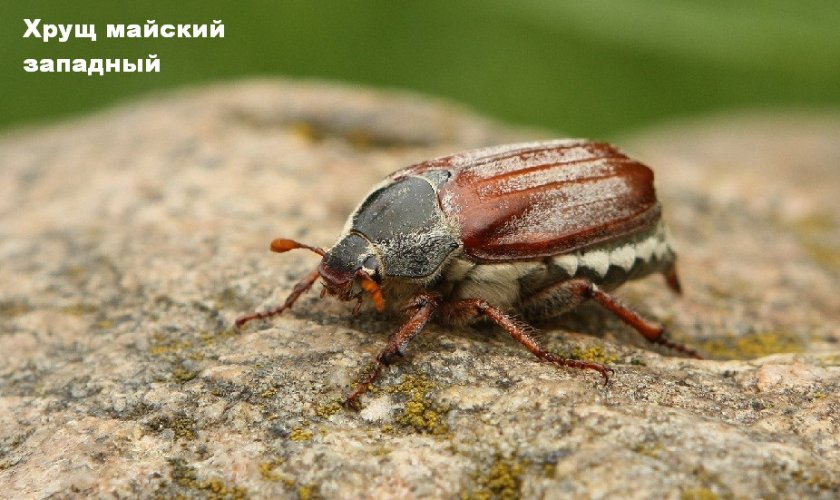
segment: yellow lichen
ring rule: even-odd
[[[149,352],[155,356],[162,356],[174,353],[190,348],[191,344],[184,340],[171,338],[160,332],[156,332],[151,336]]]
[[[791,334],[780,332],[759,332],[737,337],[730,335],[724,337],[706,340],[698,345],[699,350],[711,358],[722,359],[753,359],[773,354],[802,352],[804,348],[804,339]]]
[[[169,460],[171,468],[170,475],[170,479],[174,485],[181,488],[197,492],[201,492],[199,496],[215,500],[228,499],[239,500],[247,497],[247,490],[244,488],[228,484],[219,478],[212,478],[201,481],[197,479],[197,475],[194,468],[188,465],[185,460],[179,458]],[[165,495],[168,496],[183,496],[183,494],[175,495]],[[191,495],[195,496],[196,492]]]
[[[234,327],[227,328],[217,333],[215,333],[208,331],[201,331],[199,337],[201,342],[206,346],[212,345],[218,342],[222,341],[222,342],[233,337],[240,335],[240,330]]]
[[[175,433],[176,439],[193,440],[197,438],[197,434],[195,428],[196,422],[192,419],[188,417],[178,417],[172,421],[171,427]]]
[[[445,414],[449,411],[448,407],[435,402],[431,394],[436,385],[425,375],[406,375],[398,385],[388,388],[388,393],[401,394],[408,398],[402,410],[396,417],[395,422],[403,428],[410,428],[417,432],[439,435],[443,435],[449,432],[448,426],[444,420]]]
[[[275,458],[271,460],[259,464],[259,468],[262,479],[268,481],[280,481],[284,479],[274,470],[279,466],[283,464],[283,458]]]
[[[496,499],[511,500],[521,498],[521,491],[522,477],[524,470],[524,464],[516,459],[510,458],[505,458],[498,454],[487,472],[478,476],[477,481],[478,485],[477,489],[467,496],[467,498],[478,499]]]
[[[271,398],[277,395],[278,391],[279,390],[275,387],[271,387],[271,388],[266,389],[260,393],[260,397],[265,398]]]
[[[603,364],[611,364],[616,362],[618,358],[615,354],[607,352],[602,346],[596,345],[591,345],[586,347],[577,347],[572,350],[569,356],[573,359]]]
[[[815,488],[825,490],[836,489],[839,484],[833,481],[822,473],[818,471],[814,472],[799,470],[793,470],[791,474],[792,479],[797,482]]]
[[[182,415],[161,415],[152,419],[146,424],[152,431],[157,432],[167,429],[172,430],[176,438],[182,440],[193,440],[197,438],[196,427],[197,422],[188,416]]]
[[[716,500],[720,497],[711,490],[707,488],[693,488],[695,489],[684,490],[681,494],[681,500]]]
[[[840,253],[829,235],[835,234],[839,223],[830,213],[815,213],[796,221],[788,226],[797,237],[800,244],[805,253],[816,263],[829,269],[835,270],[840,269]]]
[[[31,306],[26,302],[19,300],[12,300],[0,302],[0,316],[11,318],[26,314],[32,310]]]
[[[69,279],[76,282],[80,282],[88,273],[88,272],[84,265],[76,264],[66,266],[60,274]]]
[[[292,133],[300,138],[309,142],[315,142],[322,137],[322,133],[311,123],[303,121],[298,121],[290,124],[289,128]]]
[[[320,496],[315,489],[315,485],[303,485],[298,487],[297,492],[300,500],[315,500],[321,497]]]
[[[299,427],[292,430],[289,437],[290,440],[299,442],[304,441],[308,441],[312,439],[314,435],[313,431]]]
[[[336,401],[317,406],[315,410],[315,415],[322,419],[327,420],[336,413],[341,410],[342,406],[340,402]]]
[[[369,452],[373,456],[382,457],[380,456],[385,456],[391,453],[392,450],[383,446],[374,449]]]
[[[173,378],[177,381],[183,383],[187,382],[195,378],[199,374],[195,371],[189,370],[185,368],[181,367],[175,367],[172,372]]]
[[[660,458],[660,453],[664,450],[664,446],[660,443],[649,444],[645,443],[640,443],[635,446],[631,449],[636,453],[653,458],[658,459]]]
[[[79,303],[75,304],[69,305],[62,307],[62,312],[69,315],[80,316],[95,313],[98,309],[95,305],[86,303]]]
[[[542,472],[544,477],[548,478],[552,478],[555,476],[557,465],[556,467],[556,463],[545,463],[542,467]]]

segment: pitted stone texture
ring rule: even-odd
[[[840,218],[835,197],[840,190],[840,117],[728,118],[658,130],[621,141],[628,152],[651,164],[679,254],[685,297],[675,298],[654,277],[618,291],[643,314],[666,322],[672,336],[717,358],[709,361],[687,360],[651,347],[609,315],[591,306],[561,323],[541,324],[543,341],[553,352],[609,361],[616,370],[608,387],[593,373],[559,370],[538,362],[492,326],[454,331],[434,324],[411,345],[408,356],[389,369],[356,414],[337,406],[398,322],[369,312],[352,318],[349,306],[309,294],[283,317],[235,331],[230,326],[238,314],[278,303],[317,259],[304,252],[275,256],[266,250],[272,237],[285,236],[324,246],[332,244],[350,210],[381,176],[412,162],[473,147],[540,138],[547,134],[506,128],[448,104],[417,97],[318,84],[270,81],[238,83],[165,95],[84,118],[0,136],[0,492],[11,497],[86,496],[288,497],[401,498],[495,494],[553,498],[720,496],[836,497],[840,492],[840,295]]]

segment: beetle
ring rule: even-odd
[[[598,363],[560,357],[548,352],[534,339],[532,327],[511,315],[515,312],[530,318],[550,318],[564,314],[591,298],[651,341],[699,359],[698,352],[665,339],[663,326],[639,316],[608,293],[625,282],[654,273],[664,274],[666,284],[676,293],[682,292],[675,265],[676,257],[661,217],[661,206],[656,197],[651,169],[607,143],[568,139],[488,147],[438,158],[397,170],[375,186],[349,217],[337,244],[326,250],[281,237],[271,242],[272,252],[306,249],[321,255],[320,265],[299,282],[282,305],[236,319],[237,328],[252,320],[280,315],[320,279],[324,287],[322,292],[344,301],[356,300],[355,314],[368,296],[377,310],[401,308],[408,317],[375,358],[375,366],[346,399],[353,406],[385,367],[404,354],[409,343],[435,314],[447,324],[465,324],[484,318],[494,322],[539,359],[557,366],[598,371],[608,382],[610,369]]]

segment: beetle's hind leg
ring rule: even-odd
[[[269,318],[280,314],[291,307],[301,295],[310,289],[319,277],[318,269],[316,269],[295,285],[292,291],[283,304],[263,312],[257,312],[239,317],[234,323],[237,328],[241,327],[251,320]]]
[[[391,364],[395,359],[403,355],[409,342],[420,333],[427,323],[438,304],[438,298],[432,294],[424,293],[413,298],[404,309],[413,312],[410,318],[390,337],[387,345],[376,357],[374,366],[348,397],[345,402],[345,406],[356,407],[358,399],[379,376],[384,367]]]
[[[545,350],[533,337],[529,332],[533,332],[533,328],[515,319],[482,299],[471,298],[459,300],[445,305],[446,309],[444,313],[449,319],[463,321],[481,317],[485,317],[491,320],[503,329],[514,339],[520,343],[540,360],[562,367],[594,370],[600,373],[606,382],[608,382],[610,369],[601,364],[573,359],[559,357]]]
[[[682,295],[682,290],[681,283],[677,272],[676,263],[672,261],[670,265],[663,273],[667,285],[675,294]]]
[[[589,281],[582,279],[571,279],[548,287],[525,300],[522,305],[524,311],[537,311],[553,303],[562,306],[555,314],[559,315],[572,309],[586,300],[592,299],[611,312],[642,335],[647,340],[652,343],[664,346],[687,356],[698,359],[703,359],[699,353],[683,345],[669,341],[665,338],[663,326],[644,318],[622,304],[614,297],[608,294]]]

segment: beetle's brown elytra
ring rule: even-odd
[[[406,311],[409,317],[375,359],[375,368],[352,392],[346,401],[353,405],[386,366],[394,360],[435,314],[447,323],[468,323],[483,317],[494,322],[541,360],[563,367],[597,370],[607,381],[609,368],[597,363],[558,357],[544,350],[528,332],[532,329],[508,314],[515,311],[529,317],[555,317],[571,310],[586,300],[593,299],[651,341],[699,359],[697,352],[667,340],[660,325],[647,320],[621,304],[608,293],[625,282],[654,273],[663,274],[670,289],[680,293],[673,249],[661,217],[661,207],[655,196],[652,171],[608,144],[582,140],[558,140],[483,148],[427,161],[396,171],[375,187],[352,213],[338,242],[327,251],[287,239],[274,239],[270,248],[277,253],[304,247],[322,256],[319,266],[298,283],[282,306],[238,318],[236,325],[281,314],[320,279],[325,293],[360,304],[367,295],[381,311],[385,306]]]

